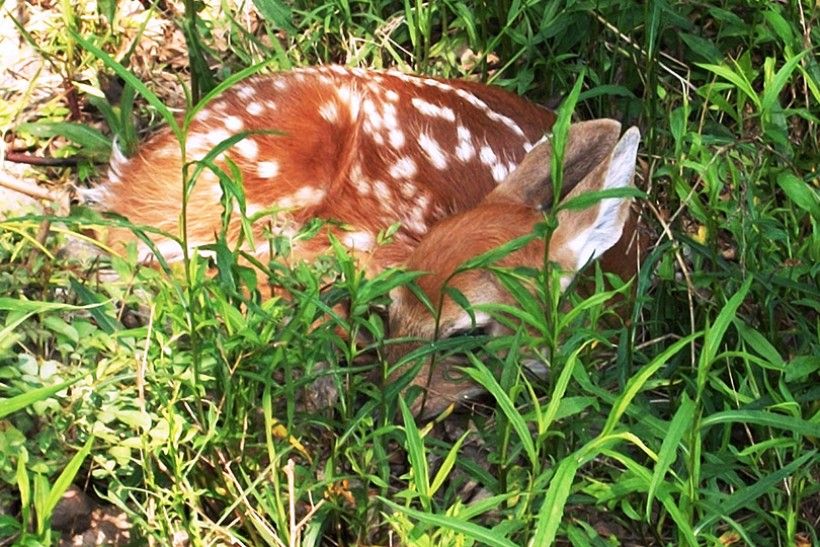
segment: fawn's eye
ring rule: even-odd
[[[461,337],[478,337],[491,335],[489,325],[484,325],[476,325],[464,328],[458,328],[453,330],[447,334],[446,338],[451,339]]]

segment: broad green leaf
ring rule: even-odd
[[[586,71],[581,71],[571,91],[561,105],[555,122],[552,128],[551,147],[552,145],[551,166],[553,192],[553,200],[551,210],[554,210],[560,198],[563,185],[563,163],[566,144],[573,113],[578,100],[585,77]]]
[[[782,357],[776,349],[762,334],[748,326],[739,318],[735,318],[734,322],[735,326],[743,339],[752,349],[773,365],[780,366],[784,365],[784,361]]]
[[[719,62],[723,56],[721,51],[715,46],[713,42],[700,36],[689,33],[683,32],[678,34],[682,41],[695,53],[703,59],[712,63]]]
[[[538,513],[536,532],[528,544],[531,547],[546,547],[553,544],[564,513],[564,508],[570,492],[579,464],[577,455],[574,453],[561,460],[553,476],[545,498]]]
[[[294,34],[297,30],[293,23],[291,8],[285,3],[279,0],[253,0],[254,4],[265,19],[272,22],[279,27],[285,30],[289,33]]]
[[[448,477],[457,459],[462,445],[470,434],[470,431],[465,431],[463,435],[453,444],[439,468],[434,478],[430,487],[429,493],[432,497],[444,483]]]
[[[776,179],[778,184],[789,199],[796,205],[816,218],[820,218],[820,196],[818,196],[818,192],[805,182],[792,173],[784,171],[779,174]]]
[[[33,123],[25,123],[18,126],[18,130],[42,138],[50,138],[56,136],[61,136],[81,146],[91,158],[105,160],[110,156],[112,143],[110,139],[94,128],[83,124],[71,122],[35,122]]]
[[[81,301],[87,303],[89,311],[103,331],[108,334],[121,330],[122,326],[117,320],[111,302],[89,289],[83,284],[78,281],[72,276],[69,280],[73,291],[78,295]]]
[[[589,192],[585,192],[563,202],[559,205],[559,210],[569,209],[570,210],[580,210],[585,209],[599,202],[604,199],[625,198],[633,198],[646,199],[646,194],[640,190],[629,185],[628,187],[612,188],[604,190]]]
[[[539,436],[545,435],[556,418],[568,386],[578,361],[578,356],[585,348],[587,344],[582,344],[579,348],[570,355],[556,381],[549,401],[543,413],[538,417],[539,421]]]

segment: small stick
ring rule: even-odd
[[[76,166],[78,162],[76,157],[64,158],[58,158],[37,156],[18,152],[7,152],[5,155],[5,160],[15,163],[19,163],[31,165],[53,167],[69,167]]]
[[[10,177],[4,173],[0,172],[0,186],[4,187],[36,199],[47,200],[51,200],[55,201],[59,199],[56,194],[38,186],[38,185],[26,182]]]

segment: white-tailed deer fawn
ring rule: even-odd
[[[493,274],[477,268],[451,275],[466,261],[514,239],[529,234],[544,217],[543,209],[552,205],[551,141],[545,141],[534,148],[511,175],[474,208],[451,216],[435,225],[405,261],[408,269],[427,273],[418,279],[418,285],[437,309],[438,319],[406,286],[395,289],[389,312],[391,336],[399,338],[423,339],[444,338],[475,328],[496,334],[504,329],[491,315],[478,311],[471,315],[444,291],[445,283],[465,296],[471,305],[516,303]],[[563,209],[557,213],[558,224],[550,239],[548,259],[560,267],[563,290],[576,272],[590,260],[602,256],[602,268],[627,279],[637,272],[640,245],[627,198],[607,198],[583,210]],[[570,128],[565,149],[562,201],[583,193],[632,186],[640,133],[632,127],[620,138],[620,124],[612,120],[597,120],[575,124]],[[427,395],[416,400],[414,410],[425,416],[433,415],[452,403],[461,401],[476,393],[478,387],[459,375],[447,361],[435,363],[432,371],[428,360],[412,383],[427,390]],[[498,265],[540,268],[544,262],[545,241],[536,239],[500,260]],[[388,354],[394,363],[414,346],[409,343],[392,347]]]
[[[370,273],[402,263],[436,221],[474,206],[514,169],[555,120],[552,112],[498,88],[469,82],[418,77],[394,71],[381,72],[325,66],[248,79],[229,89],[197,114],[187,133],[185,161],[178,142],[168,130],[155,135],[131,160],[115,155],[106,182],[86,194],[98,209],[119,213],[137,225],[148,225],[178,237],[182,198],[182,163],[200,160],[216,145],[242,131],[268,131],[247,136],[225,152],[241,171],[249,216],[268,211],[255,225],[257,243],[263,240],[265,228],[292,235],[310,218],[333,219],[343,226],[327,226]],[[211,242],[220,229],[222,190],[215,175],[206,169],[199,177],[187,204],[188,242],[192,248]],[[326,235],[295,243],[290,259],[309,259],[329,248]],[[159,251],[170,261],[182,258],[181,246],[169,238],[153,237]],[[114,248],[136,239],[129,230],[111,230],[107,240]],[[402,223],[391,244],[376,246],[377,234],[395,223]],[[229,232],[238,237],[240,224],[233,221]],[[256,253],[267,254],[269,245],[257,244]],[[141,245],[141,257],[150,257],[150,250]],[[217,163],[229,173],[223,157]]]
[[[500,89],[470,82],[417,77],[393,71],[378,72],[329,66],[297,70],[247,80],[228,90],[197,114],[186,135],[185,154],[169,130],[157,134],[132,158],[115,157],[106,182],[86,194],[97,208],[127,216],[134,224],[151,226],[175,236],[179,235],[183,162],[198,162],[215,147],[239,132],[252,132],[225,151],[215,163],[229,173],[228,158],[240,169],[246,200],[246,215],[262,217],[254,225],[255,250],[264,259],[266,230],[293,235],[310,218],[341,221],[327,226],[371,274],[396,264],[431,273],[419,279],[420,287],[437,303],[443,281],[463,261],[530,231],[542,217],[541,206],[550,202],[550,142],[534,145],[554,123],[554,113]],[[569,133],[563,183],[569,195],[631,184],[639,135],[633,128],[618,142],[620,125],[610,119],[573,125]],[[636,264],[621,236],[628,213],[627,200],[608,199],[583,211],[562,211],[549,254],[570,276],[588,260],[608,251],[603,267],[628,277]],[[210,243],[220,230],[222,189],[214,173],[204,170],[187,201],[187,239],[191,248]],[[433,337],[433,319],[409,291],[400,288],[390,309],[391,336]],[[493,280],[473,270],[453,278],[453,283],[473,304],[508,299]],[[433,412],[460,398],[467,388],[436,373],[427,413]],[[469,315],[446,298],[440,314],[443,336],[468,325]],[[328,233],[295,243],[289,260],[311,259],[329,248]],[[535,242],[506,258],[504,262],[540,266],[543,256],[543,242]],[[170,262],[184,256],[176,240],[152,235],[157,250]],[[107,236],[111,246],[136,241],[129,229],[114,229]],[[377,246],[377,234],[396,223],[402,224],[389,244]],[[423,370],[414,384],[427,388],[428,370]],[[234,217],[228,235],[237,238],[241,224]],[[140,256],[150,257],[151,251],[141,243]]]

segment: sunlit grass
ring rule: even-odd
[[[486,79],[541,102],[565,95],[585,72],[576,117],[614,117],[643,130],[639,175],[649,195],[642,212],[656,238],[639,277],[621,291],[635,290],[634,311],[623,325],[597,303],[545,290],[547,272],[507,272],[511,286],[529,287],[521,307],[542,323],[504,338],[433,344],[422,351],[468,351],[469,372],[491,395],[470,419],[451,416],[434,425],[412,422],[398,385],[382,385],[396,363],[385,362],[384,308],[390,289],[412,277],[394,270],[366,280],[343,251],[309,265],[255,264],[291,297],[261,299],[252,265],[225,239],[216,242],[218,275],[209,275],[209,259],[194,254],[183,270],[140,267],[134,256],[112,260],[118,281],[102,281],[91,266],[62,257],[62,238],[37,239],[38,218],[0,223],[0,534],[29,545],[56,539],[48,526],[54,496],[71,480],[127,512],[136,536],[162,545],[184,536],[194,543],[303,544],[543,545],[557,540],[574,544],[818,544],[818,458],[820,207],[817,178],[818,65],[807,45],[818,43],[813,4],[644,2],[609,2],[383,3],[264,3],[262,26],[250,33],[240,12],[201,12],[186,36],[200,96],[248,66],[272,59],[262,70],[323,62],[379,67],[401,65],[424,74]],[[68,140],[84,178],[112,138],[134,146],[139,134],[134,118],[177,122],[163,92],[121,70],[129,86],[117,102],[90,92],[100,80],[82,80],[85,70],[129,66],[121,36],[105,31],[112,18],[77,7],[56,26],[30,37],[43,55],[78,83],[91,107],[69,126],[49,107],[32,106],[32,126],[13,129],[41,147],[55,134]],[[526,375],[520,361],[533,354],[551,362],[547,380]],[[573,302],[574,315],[535,314],[568,308],[562,298]],[[327,407],[306,400],[318,384]],[[273,238],[271,247],[286,255],[288,242]],[[351,303],[348,317],[333,312],[341,303]],[[227,177],[226,196],[242,195]],[[68,227],[91,222],[77,213]]]

